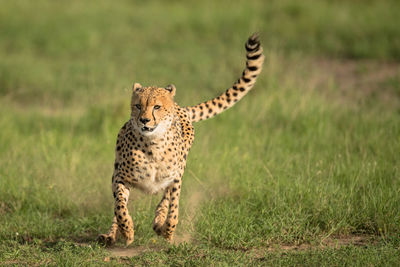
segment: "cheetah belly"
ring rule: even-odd
[[[177,177],[177,171],[173,170],[168,170],[167,171],[166,166],[161,165],[157,165],[158,169],[153,166],[147,172],[147,174],[145,179],[141,179],[140,182],[136,183],[136,186],[140,189],[146,192],[151,194],[155,194],[163,190],[164,190],[173,183],[174,178]]]

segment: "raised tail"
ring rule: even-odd
[[[258,34],[253,34],[248,40],[245,45],[247,53],[246,67],[238,81],[234,83],[232,87],[228,89],[221,95],[208,101],[204,102],[194,106],[186,107],[190,114],[192,122],[196,122],[211,118],[231,107],[238,101],[246,95],[254,85],[259,74],[260,74],[264,60],[263,50],[259,42]]]

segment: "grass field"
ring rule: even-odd
[[[234,266],[238,265],[371,266],[396,266],[400,261],[400,29],[397,22],[400,14],[400,1],[236,1],[234,5],[231,1],[133,1],[1,1],[0,8],[0,265],[164,265]],[[149,196],[136,191],[132,192],[129,207],[135,223],[135,242],[126,250],[121,242],[112,248],[100,247],[95,241],[98,234],[107,231],[113,215],[113,202],[110,180],[113,168],[115,139],[120,127],[129,117],[130,88],[134,82],[162,86],[173,82],[177,88],[176,100],[181,106],[197,104],[224,91],[239,77],[245,61],[244,41],[253,31],[259,31],[266,56],[265,67],[253,91],[232,109],[211,120],[196,124],[196,140],[189,157],[184,179],[179,223],[175,245],[170,245],[154,234],[151,227],[155,207],[161,196]]]

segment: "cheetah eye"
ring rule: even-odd
[[[159,105],[155,105],[154,108],[156,110],[160,109],[161,106]]]
[[[140,104],[136,104],[135,107],[140,110],[141,109],[141,105]]]

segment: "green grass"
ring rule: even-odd
[[[398,1],[287,1],[237,1],[234,5],[227,1],[194,1],[185,4],[175,1],[136,2],[78,1],[0,1],[0,246],[0,265],[117,265],[121,264],[154,265],[291,265],[319,266],[396,265],[400,260],[400,157],[400,28],[396,26],[400,8]],[[132,257],[114,257],[112,252],[95,244],[95,238],[109,227],[112,215],[111,179],[115,141],[119,128],[129,117],[130,88],[134,81],[147,85],[163,85],[174,83],[177,87],[176,101],[182,105],[192,105],[215,96],[236,80],[244,65],[244,41],[254,31],[260,31],[266,57],[265,68],[253,91],[234,108],[211,120],[196,124],[196,140],[189,157],[183,185],[182,202],[177,237],[187,243],[171,245],[156,237],[151,228],[154,209],[161,196],[148,196],[136,191],[131,194],[130,207],[135,222],[136,236],[132,248],[147,251]],[[339,245],[343,238],[362,237],[362,242]]]

